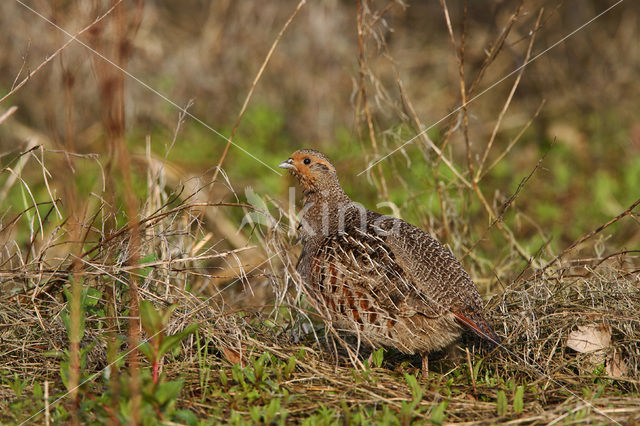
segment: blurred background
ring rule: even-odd
[[[110,219],[114,230],[126,223],[127,192],[134,191],[138,210],[150,196],[148,172],[162,170],[162,190],[183,199],[250,203],[245,194],[249,187],[277,217],[277,206],[286,207],[293,180],[275,167],[296,149],[313,148],[326,152],[336,165],[346,192],[369,208],[400,216],[431,232],[455,252],[486,292],[493,292],[496,282],[513,280],[528,266],[541,266],[584,235],[626,210],[639,197],[640,169],[640,3],[632,1],[513,1],[472,2],[404,1],[307,1],[284,28],[299,4],[295,1],[92,1],[34,0],[27,2],[4,1],[0,5],[0,91],[3,97],[69,39],[56,25],[75,35],[115,4],[116,8],[77,38],[109,59],[110,63],[74,41],[0,104],[0,116],[14,106],[18,109],[0,125],[0,214],[4,225],[35,203],[59,200],[60,215],[53,214],[44,227],[51,233],[69,214],[89,218],[99,206],[110,205]],[[249,267],[265,259],[255,228],[237,229],[248,209],[207,209],[198,229],[221,249],[257,244],[258,248],[239,254],[239,263]],[[640,228],[637,215],[629,215],[574,250],[569,257],[598,258],[640,247]],[[37,218],[28,213],[2,234],[2,244],[33,250]],[[227,138],[239,122],[232,141],[252,155],[232,145],[217,172],[227,141],[188,115],[181,123],[178,105]],[[250,98],[244,116],[236,120],[273,43],[276,47]],[[124,143],[130,164],[131,189],[123,179],[120,142]],[[612,9],[558,44],[562,39],[616,3]],[[463,115],[461,79],[470,103]],[[234,269],[211,261],[205,267]],[[536,58],[521,73],[517,70],[528,59]],[[398,210],[375,206],[391,201]],[[38,206],[43,218],[51,205]],[[28,157],[20,153],[39,145]]]

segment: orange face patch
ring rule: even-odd
[[[313,188],[319,178],[317,170],[318,164],[329,170],[333,169],[332,165],[324,159],[304,151],[295,151],[286,162],[294,166],[288,170],[298,178],[301,184],[306,188]]]

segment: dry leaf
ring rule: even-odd
[[[616,351],[613,355],[611,359],[607,363],[606,368],[606,372],[608,376],[615,377],[625,377],[628,372],[628,367],[621,353]]]
[[[239,352],[229,348],[224,347],[223,346],[222,351],[226,359],[232,364],[240,364],[244,368],[244,364],[242,354]]]
[[[594,325],[578,326],[577,330],[572,331],[569,335],[566,346],[580,353],[588,353],[604,349],[609,347],[611,343],[611,331],[608,325],[601,324],[599,325]]]

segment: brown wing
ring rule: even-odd
[[[402,302],[406,305],[405,309],[410,312],[416,312],[429,317],[433,317],[452,312],[460,322],[480,336],[496,344],[500,341],[482,315],[482,301],[473,282],[458,260],[454,257],[452,253],[424,231],[402,220],[367,211],[365,223],[366,227],[361,226],[355,231],[350,232],[350,235],[362,234],[364,239],[383,247],[391,264],[404,285]]]
[[[452,253],[424,231],[406,222],[392,218],[378,219],[382,224],[382,228],[387,228],[387,235],[385,241],[396,256],[397,262],[408,274],[417,291],[422,296],[413,302],[420,303],[427,297],[430,305],[435,303],[453,313],[459,321],[478,335],[498,345],[500,340],[486,321],[482,314],[482,301],[475,285],[461,264]]]
[[[334,310],[340,310],[340,302],[345,302],[348,309],[353,304],[357,307],[366,308],[370,311],[379,310],[392,316],[410,316],[418,313],[431,317],[438,317],[446,313],[446,309],[426,298],[419,305],[410,301],[421,298],[419,291],[411,281],[411,277],[396,260],[396,256],[389,246],[385,243],[384,238],[348,223],[343,232],[326,237],[312,258],[309,276],[312,287],[323,295],[333,295],[334,301],[327,299],[327,303],[336,305]],[[348,300],[354,299],[353,303]],[[347,288],[343,289],[344,284]]]

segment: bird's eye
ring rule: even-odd
[[[309,159],[308,157],[304,159],[303,162],[306,166],[307,165],[311,163],[310,157]]]

